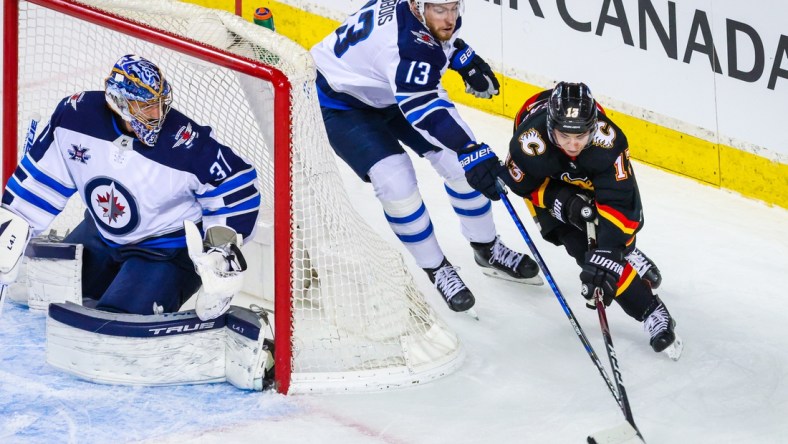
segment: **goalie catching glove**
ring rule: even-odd
[[[466,87],[466,92],[478,98],[489,99],[498,94],[500,85],[495,75],[489,65],[469,46],[461,39],[457,39],[454,43],[455,50],[450,59],[450,67],[461,75]]]
[[[203,240],[196,225],[190,221],[184,221],[188,252],[202,281],[202,286],[197,295],[195,311],[199,318],[204,321],[217,318],[227,311],[234,294],[240,291],[243,285],[243,273],[248,267],[239,246],[242,242],[242,238],[231,228],[224,226],[214,226],[207,229]]]

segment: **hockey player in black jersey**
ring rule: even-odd
[[[629,157],[627,137],[596,102],[586,84],[561,82],[554,89],[544,91],[527,100],[515,119],[515,128],[504,167],[482,178],[482,182],[488,182],[496,176],[500,176],[513,192],[525,198],[544,239],[558,246],[563,246],[582,268],[580,276],[583,294],[590,308],[594,308],[593,295],[597,288],[602,289],[605,306],[615,300],[629,316],[643,323],[655,352],[674,352],[675,323],[664,304],[653,292],[661,283],[661,275],[655,264],[634,246],[636,235],[643,225],[642,205],[637,184]],[[588,221],[596,221],[596,248],[589,250],[586,227]],[[472,182],[471,186],[483,188],[490,184]]]

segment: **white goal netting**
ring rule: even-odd
[[[314,65],[307,51],[286,38],[228,13],[167,0],[87,1],[99,17],[118,17],[152,27],[274,67],[285,74],[291,85],[289,146],[276,146],[272,83],[224,67],[220,58],[208,62],[49,8],[50,4],[69,5],[72,1],[19,1],[18,82],[19,118],[16,125],[20,144],[25,138],[29,116],[38,112],[43,118],[39,132],[60,99],[83,90],[99,90],[115,61],[124,54],[140,54],[160,66],[174,89],[174,107],[201,124],[211,125],[218,140],[236,150],[257,167],[263,206],[255,240],[243,247],[250,263],[246,289],[256,303],[273,307],[275,287],[287,286],[293,321],[274,313],[275,322],[288,324],[293,338],[283,346],[277,338],[277,357],[286,356],[293,369],[289,392],[365,390],[404,386],[426,381],[452,371],[461,362],[461,349],[457,338],[426,303],[399,254],[358,217],[344,191],[333,152],[327,142],[316,97]],[[290,183],[278,183],[278,199],[289,198],[292,213],[286,229],[274,221],[274,152],[290,149]],[[76,196],[54,225],[61,231],[81,220],[81,204]],[[290,262],[289,275],[274,276],[274,260]],[[273,248],[279,242],[290,244],[290,257],[274,257]]]

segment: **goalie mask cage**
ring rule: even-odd
[[[201,124],[211,125],[217,139],[253,163],[258,171],[262,206],[255,239],[243,246],[249,265],[244,289],[254,303],[274,309],[277,388],[282,393],[364,391],[410,386],[448,374],[460,364],[463,354],[457,338],[429,306],[407,270],[401,255],[377,235],[352,208],[325,133],[316,94],[314,61],[306,50],[284,37],[226,12],[169,0],[91,0],[84,2],[61,0],[4,1],[4,60],[3,183],[13,174],[32,113],[40,113],[39,135],[59,100],[84,90],[99,90],[115,61],[125,54],[138,54],[158,64],[173,87],[174,107]],[[81,202],[76,194],[52,226],[61,229],[75,226],[81,219]]]

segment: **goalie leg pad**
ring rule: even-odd
[[[46,310],[50,303],[72,302],[78,305],[82,305],[82,270],[83,248],[82,244],[76,244],[41,242],[33,238],[26,251],[25,259],[27,303],[31,310]]]
[[[46,351],[47,363],[70,374],[97,383],[152,386],[220,382],[225,380],[225,317],[203,322],[191,311],[154,315],[136,315],[104,312],[68,303],[55,303],[50,305],[47,320],[47,338]]]
[[[233,306],[227,314],[226,329],[226,353],[225,357],[227,381],[241,389],[262,390],[268,388],[273,381],[274,350],[272,338],[266,337],[266,333],[271,331],[266,322],[261,322],[261,317],[256,313],[247,309]]]

